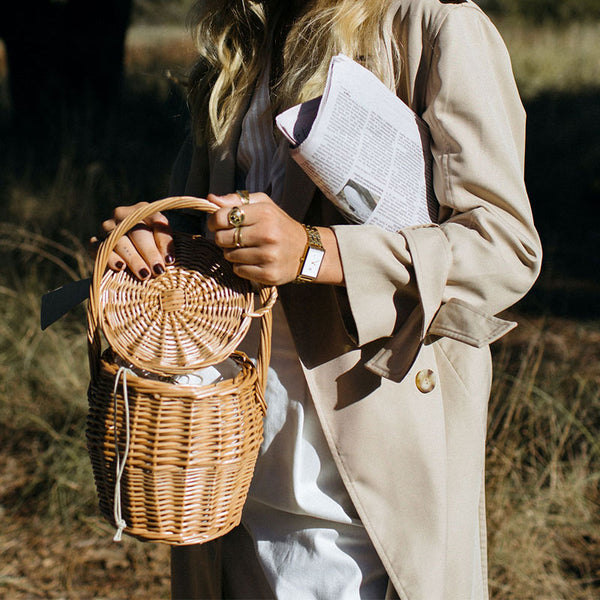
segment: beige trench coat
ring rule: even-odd
[[[484,450],[491,369],[489,345],[515,325],[492,316],[515,303],[531,287],[539,271],[541,252],[523,180],[525,116],[514,82],[507,50],[494,27],[474,2],[458,0],[393,0],[383,26],[392,27],[402,51],[403,65],[398,95],[427,122],[431,130],[435,192],[440,204],[439,224],[412,228],[393,234],[370,226],[342,225],[333,208],[292,160],[288,161],[283,206],[294,218],[320,225],[333,225],[339,245],[347,288],[317,285],[285,286],[279,290],[321,423],[343,481],[385,567],[396,595],[405,600],[459,600],[487,598],[484,490]],[[215,153],[195,148],[184,192],[199,196],[234,191],[234,139],[231,147]],[[185,562],[185,550],[175,553],[174,574],[179,577],[178,560]],[[218,545],[201,549],[214,560]],[[205,584],[189,580],[190,591]],[[180,593],[188,584],[178,581]]]

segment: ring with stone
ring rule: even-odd
[[[228,216],[228,222],[234,227],[239,227],[243,225],[245,217],[244,211],[239,207],[234,207],[229,211]]]
[[[241,227],[237,226],[239,227],[235,227],[234,232],[234,238],[235,248],[239,248],[243,247]]]
[[[236,193],[240,198],[243,206],[244,205],[250,204],[250,199],[248,190],[236,190]]]

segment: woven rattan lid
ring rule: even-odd
[[[162,275],[141,282],[127,271],[115,272],[108,270],[103,276],[100,288],[100,316],[104,333],[113,350],[123,359],[141,369],[162,374],[186,373],[222,361],[234,351],[245,335],[250,325],[254,298],[250,283],[234,274],[230,263],[224,259],[222,252],[214,243],[199,236],[175,234],[175,264],[168,266]]]

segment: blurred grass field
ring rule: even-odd
[[[120,545],[112,543],[112,529],[99,518],[85,444],[87,366],[84,307],[80,307],[43,333],[39,327],[40,295],[50,289],[89,273],[85,241],[115,205],[165,196],[170,168],[187,125],[183,92],[165,73],[184,74],[194,55],[181,28],[148,26],[132,28],[128,38],[126,91],[120,127],[110,140],[110,153],[85,162],[67,148],[50,170],[27,161],[27,141],[4,135],[0,148],[0,203],[4,209],[0,230],[0,460],[0,598],[134,599],[168,597],[168,553],[165,547],[127,539]],[[541,280],[528,299],[510,312],[522,325],[494,346],[495,378],[489,413],[488,492],[490,587],[494,600],[591,600],[600,597],[600,538],[599,497],[600,451],[600,324],[597,243],[600,239],[591,220],[600,188],[599,153],[600,143],[600,23],[532,25],[506,20],[497,22],[512,55],[516,75],[529,115],[528,184],[547,255]],[[0,134],[6,130],[6,80],[0,82]],[[6,74],[0,59],[0,79]]]
[[[520,91],[526,101],[547,91],[577,92],[597,88],[600,80],[600,58],[598,54],[598,41],[600,37],[600,22],[577,22],[564,25],[547,23],[543,25],[536,25],[520,20],[503,19],[498,21],[498,25],[509,48]]]

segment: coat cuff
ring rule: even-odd
[[[399,234],[385,231],[378,227],[363,225],[340,225],[332,227],[337,239],[344,275],[347,298],[355,327],[351,327],[349,331],[356,339],[357,345],[362,346],[375,340],[392,336],[398,330],[417,304],[417,293],[411,258],[405,238]]]
[[[451,265],[452,258],[448,240],[438,225],[432,224],[403,229],[402,234],[406,240],[411,257],[422,310],[422,321],[420,331],[420,340],[424,339],[431,323],[441,305]]]

